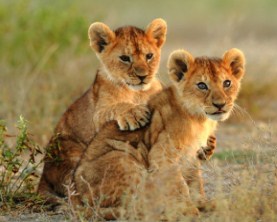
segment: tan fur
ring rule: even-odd
[[[171,55],[168,63],[169,75],[173,81],[173,85],[159,93],[149,100],[148,105],[153,113],[151,124],[147,127],[138,131],[130,132],[123,132],[118,130],[115,123],[106,124],[89,146],[82,157],[74,175],[76,190],[79,195],[72,198],[76,205],[80,204],[84,201],[93,206],[97,205],[98,213],[108,219],[120,216],[135,218],[130,213],[135,211],[146,221],[160,220],[159,215],[182,214],[198,214],[197,208],[193,205],[191,198],[197,201],[205,201],[202,178],[199,167],[200,163],[197,157],[199,147],[205,145],[209,136],[213,134],[218,121],[226,119],[231,111],[239,90],[241,77],[244,73],[244,56],[242,52],[236,49],[231,49],[225,53],[222,59],[216,59],[204,57],[195,58],[189,53],[183,50],[174,51]],[[144,150],[145,145],[149,151],[148,157],[146,161],[143,155],[139,156],[140,150]],[[206,84],[209,89],[199,89],[201,82]],[[102,212],[103,208],[109,208],[111,212],[107,214]],[[226,80],[231,80],[231,85],[226,84]],[[131,146],[136,147],[131,154]],[[215,141],[207,141],[213,145]],[[143,211],[148,213],[143,215]],[[130,203],[132,208],[130,212]]]
[[[107,25],[98,22],[91,25],[89,31],[90,46],[96,53],[101,63],[94,82],[84,95],[79,98],[69,107],[60,120],[55,130],[55,134],[50,141],[48,146],[43,173],[39,186],[38,191],[41,195],[48,197],[51,203],[56,195],[64,196],[66,190],[64,186],[71,183],[72,173],[84,150],[94,137],[98,130],[108,121],[115,120],[121,130],[133,130],[145,126],[148,122],[151,115],[146,103],[150,96],[161,90],[161,83],[154,77],[159,67],[161,48],[165,40],[166,32],[166,23],[161,19],[155,19],[148,26],[145,31],[132,26],[122,27],[112,31]],[[124,61],[127,57],[130,61]]]

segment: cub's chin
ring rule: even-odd
[[[127,84],[128,88],[134,91],[145,91],[149,89],[151,85],[150,86],[150,82],[149,84],[139,84],[137,85]]]
[[[210,119],[217,121],[224,121],[229,118],[230,114],[230,112],[217,112],[210,114],[206,113],[206,116]]]

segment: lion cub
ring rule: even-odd
[[[191,200],[190,192],[196,191],[196,196],[200,201],[205,199],[202,180],[199,168],[199,161],[197,154],[199,147],[205,144],[209,135],[213,134],[218,121],[226,120],[231,112],[240,87],[240,81],[244,74],[245,59],[243,53],[237,49],[231,49],[224,54],[222,58],[194,57],[188,52],[183,50],[174,51],[170,56],[168,63],[169,75],[173,84],[154,96],[149,100],[148,105],[153,113],[150,125],[138,131],[128,132],[119,131],[115,123],[109,123],[104,126],[86,150],[74,174],[74,181],[76,190],[79,195],[72,198],[76,205],[81,205],[85,202],[97,208],[104,218],[111,219],[122,216],[136,219],[135,212],[146,221],[157,219],[156,215],[189,214],[198,214],[198,210]],[[132,147],[138,147],[131,152]]]
[[[55,130],[55,136],[53,136],[48,145],[43,172],[38,189],[39,193],[49,198],[49,202],[54,201],[55,196],[65,196],[65,185],[70,184],[72,173],[83,152],[94,137],[97,131],[108,121],[115,120],[120,130],[134,130],[143,127],[149,122],[150,116],[150,111],[146,105],[149,97],[162,89],[160,82],[155,78],[159,65],[160,60],[161,48],[165,41],[167,26],[165,21],[161,19],[154,19],[145,30],[140,29],[132,26],[122,27],[112,31],[107,25],[97,22],[91,25],[88,32],[91,47],[95,52],[101,63],[101,65],[91,86],[86,92],[69,107],[60,120]]]

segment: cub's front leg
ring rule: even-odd
[[[118,103],[118,104],[103,108],[98,109],[94,117],[94,121],[97,131],[107,122],[112,120],[116,120],[120,130],[125,131],[130,130],[132,131],[140,128],[146,125],[149,121],[151,117],[151,113],[147,106],[143,104],[135,105],[137,104],[127,103]]]
[[[195,166],[191,168],[189,176],[187,178],[188,183],[189,183],[191,194],[192,195],[194,200],[197,204],[200,211],[210,211],[215,209],[215,203],[212,201],[208,201],[204,190],[204,184],[201,169],[201,163],[199,160],[205,161],[210,159],[214,152],[216,147],[216,137],[212,135],[210,135],[207,141],[207,146],[203,147],[202,147],[197,151],[197,155],[198,161],[196,161]]]
[[[189,186],[190,194],[193,201],[197,206],[197,207],[200,211],[209,212],[207,211],[212,211],[216,208],[214,201],[210,200],[207,199],[204,189],[204,185],[202,173],[201,168],[201,164],[199,160],[196,160],[196,162],[192,164],[191,168],[187,169],[187,174],[185,178]]]
[[[215,150],[216,146],[216,137],[212,135],[210,135],[207,141],[207,146],[203,147],[202,147],[197,151],[197,155],[198,159],[203,160],[209,160],[213,154]]]

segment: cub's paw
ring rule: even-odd
[[[148,109],[146,105],[136,105],[120,115],[117,119],[117,122],[119,126],[120,130],[125,131],[130,130],[132,131],[140,128],[144,126],[149,122],[151,117],[151,113],[149,109]]]
[[[209,136],[207,143],[207,146],[206,147],[202,147],[197,151],[197,155],[198,159],[203,160],[209,160],[213,154],[215,150],[216,146],[216,138],[213,136]]]

